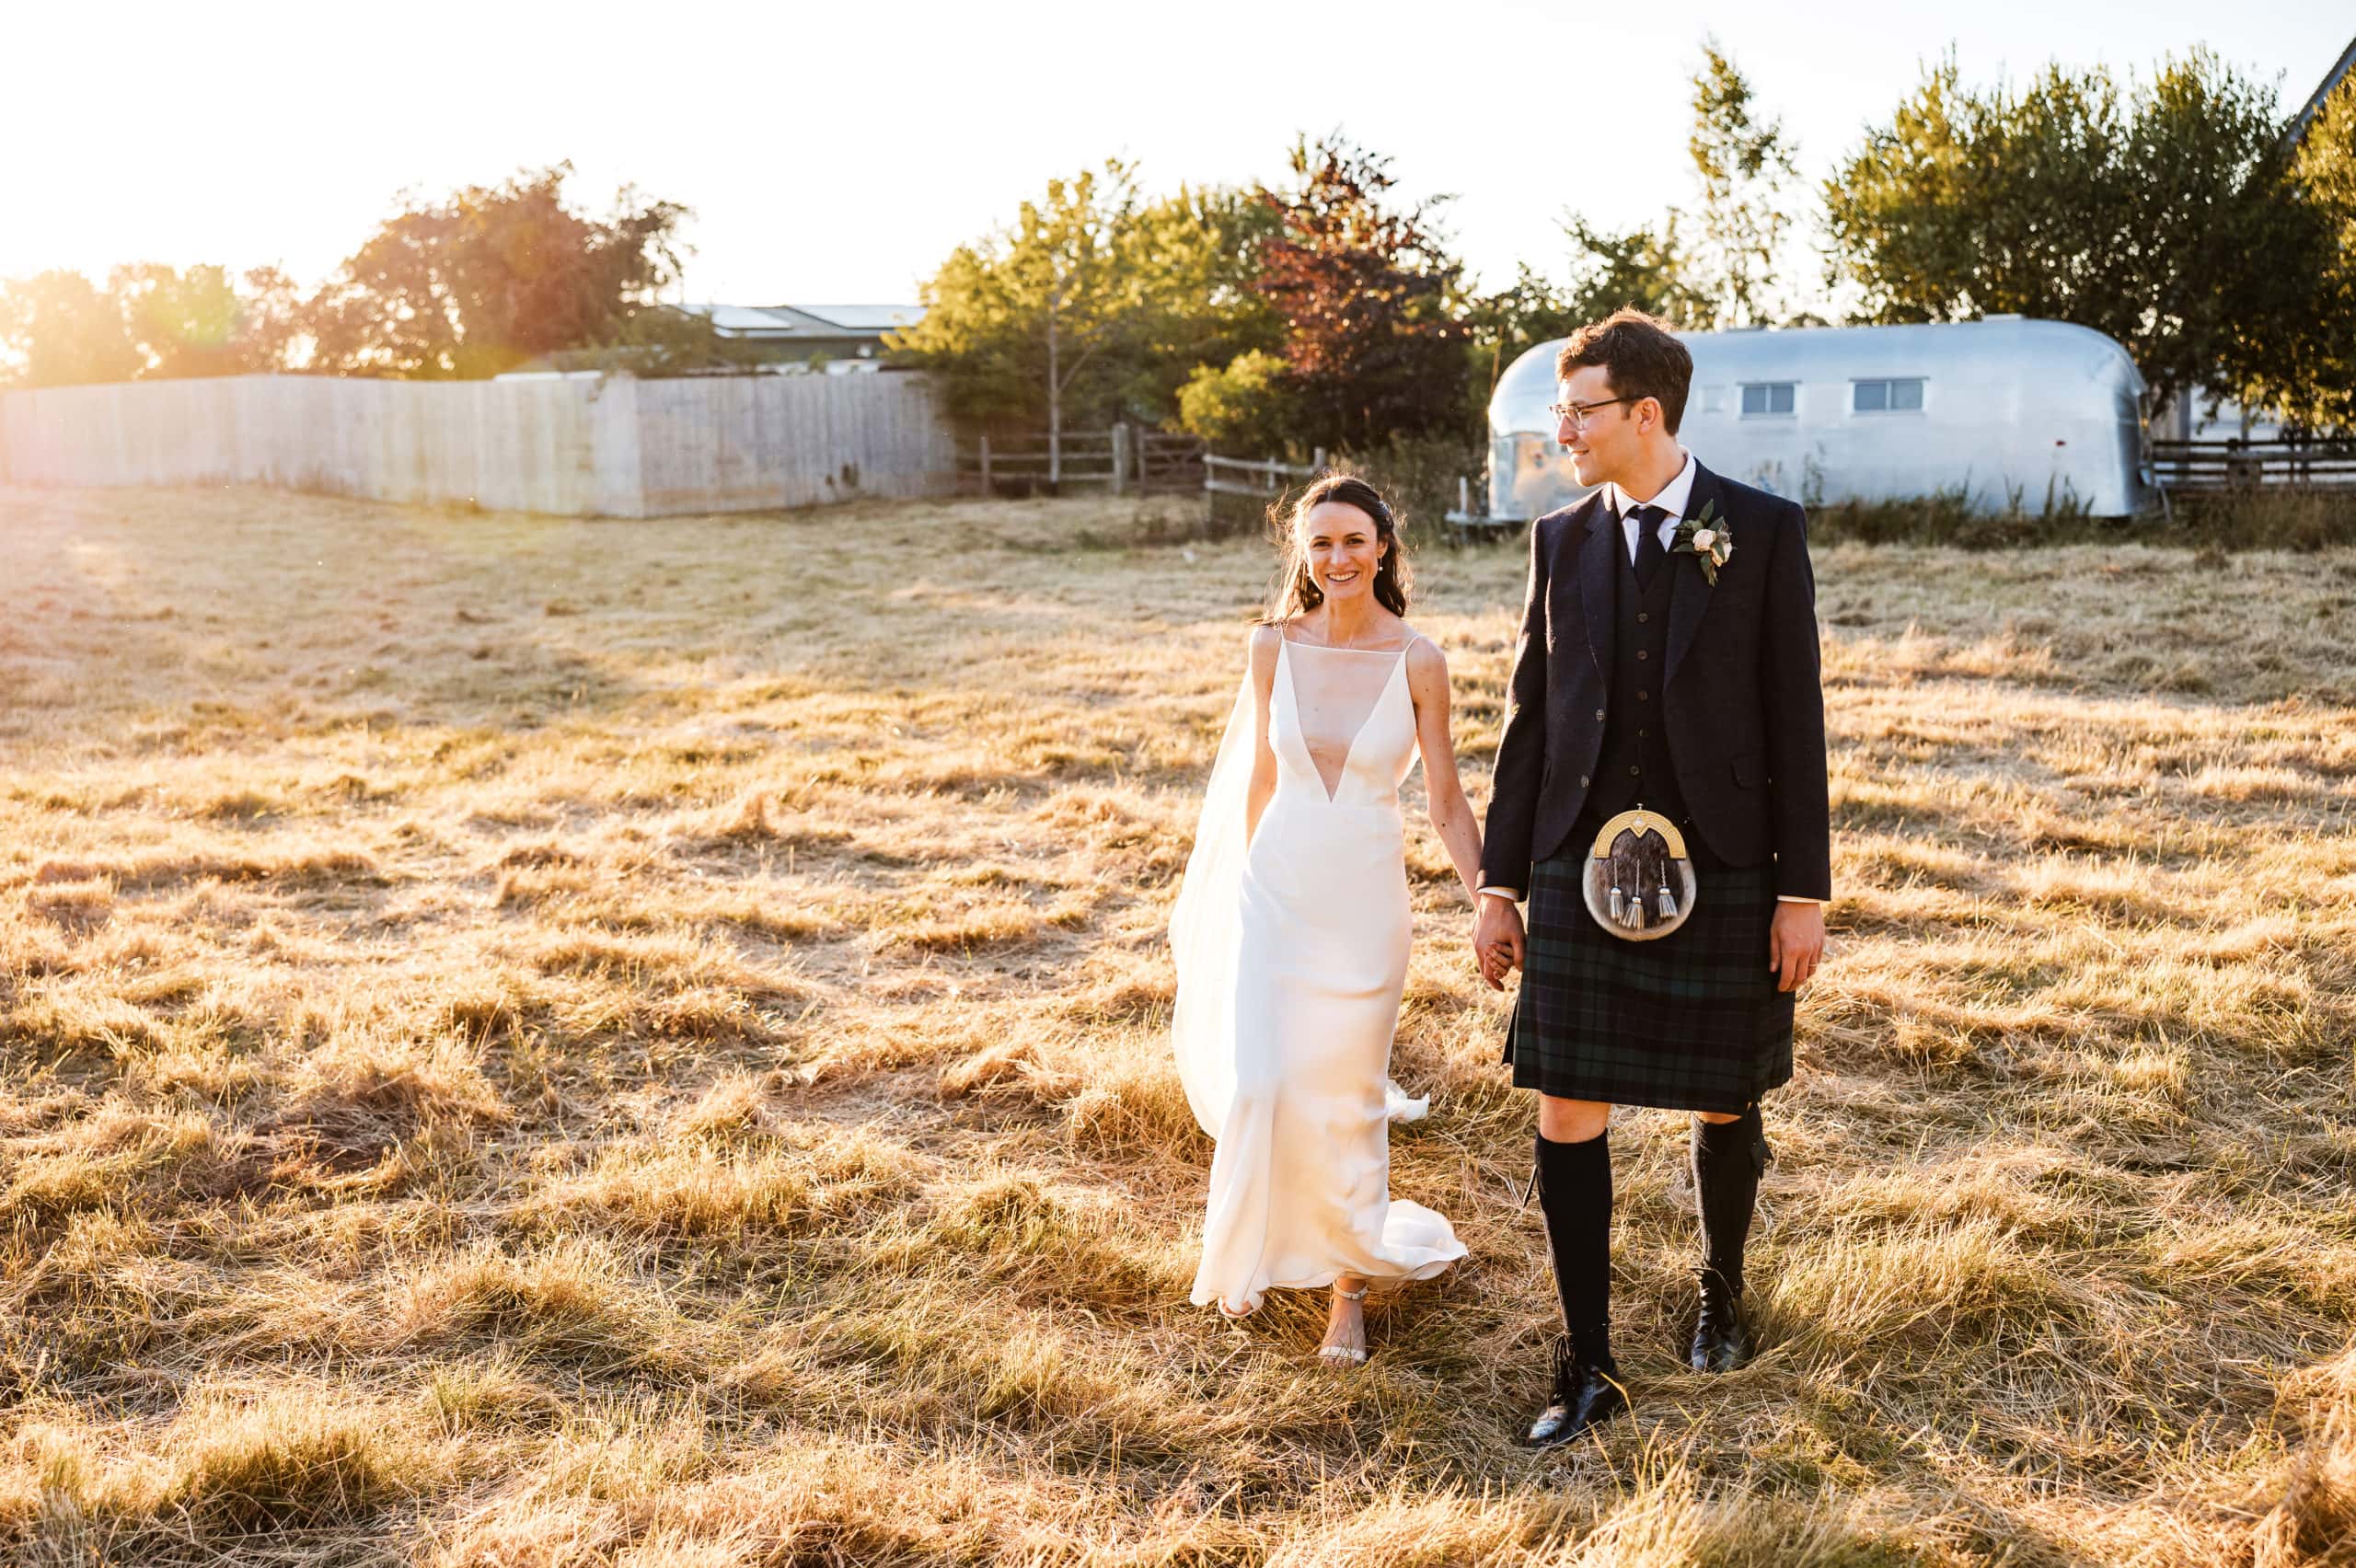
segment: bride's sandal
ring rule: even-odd
[[[1318,1359],[1330,1365],[1354,1366],[1362,1365],[1367,1361],[1369,1353],[1363,1345],[1356,1346],[1329,1344],[1322,1345],[1317,1353]],[[1368,1293],[1368,1286],[1362,1286],[1356,1292],[1335,1290],[1336,1297],[1354,1302],[1363,1302]]]

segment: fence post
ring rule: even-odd
[[[986,433],[978,438],[981,490],[985,499],[992,494],[991,459],[989,439]]]
[[[1111,431],[1111,493],[1117,498],[1125,493],[1130,453],[1130,427],[1126,421],[1114,421]]]

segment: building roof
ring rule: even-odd
[[[2311,96],[2292,124],[2291,135],[2293,142],[2303,137],[2308,125],[2321,110],[2325,102],[2356,68],[2356,40],[2352,40]]]
[[[688,313],[709,317],[721,337],[754,340],[789,340],[809,339],[875,338],[897,327],[915,325],[926,314],[919,305],[856,305],[745,306],[705,302],[678,306]]]

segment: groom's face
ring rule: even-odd
[[[1562,404],[1589,407],[1583,423],[1574,416],[1564,416],[1557,427],[1556,439],[1570,454],[1577,479],[1584,486],[1595,486],[1621,478],[1634,471],[1640,451],[1640,434],[1634,409],[1618,398],[1605,366],[1576,366],[1570,376],[1558,382],[1558,398]]]

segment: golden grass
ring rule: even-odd
[[[2206,555],[2134,546],[1982,552],[1846,546],[1820,552],[1837,822],[1833,957],[1807,998],[1753,1252],[1763,1355],[1716,1381],[1679,1371],[1694,1226],[1679,1118],[1623,1113],[1615,1316],[1639,1419],[1577,1452],[1533,1458],[1508,1440],[1539,1397],[1553,1311],[1536,1214],[1517,1207],[1531,1118],[1496,1062],[1502,1006],[1471,977],[1461,899],[1420,821],[1410,835],[1418,933],[1395,1066],[1434,1113],[1394,1137],[1394,1189],[1450,1213],[1472,1254],[1453,1276],[1376,1305],[1373,1363],[1343,1379],[1308,1365],[1322,1309],[1285,1297],[1241,1331],[1184,1303],[1208,1152],[1167,1063],[1166,917],[1265,561],[1252,544],[1177,545],[1173,518],[1103,502],[913,504],[631,525],[480,516],[238,491],[0,493],[0,1559],[31,1562],[851,1563],[2347,1563],[2356,1526],[2356,1211],[2350,1046],[2356,1038],[2356,681],[2345,658],[2356,553]],[[1427,558],[1418,622],[1449,650],[1475,801],[1496,737],[1522,560],[1507,548]]]

